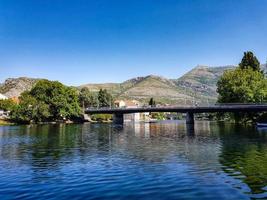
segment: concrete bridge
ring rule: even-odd
[[[124,120],[123,115],[126,114],[134,113],[157,112],[167,112],[186,113],[186,123],[189,124],[194,124],[194,113],[213,113],[217,112],[221,113],[230,112],[234,113],[241,112],[267,112],[267,104],[218,104],[220,105],[204,106],[179,106],[157,107],[151,107],[129,108],[98,108],[100,109],[93,108],[89,108],[85,110],[86,115],[87,114],[113,114],[113,121],[116,123],[123,123]]]

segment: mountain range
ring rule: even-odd
[[[97,91],[101,88],[106,89],[112,93],[115,97],[123,99],[134,99],[146,102],[152,97],[156,99],[156,101],[161,102],[167,104],[191,104],[197,102],[200,104],[215,103],[217,98],[216,85],[218,80],[225,70],[232,69],[236,66],[233,65],[216,67],[202,66],[199,65],[181,77],[176,79],[169,79],[159,76],[151,75],[143,77],[139,77],[131,79],[121,83],[88,84],[82,85],[78,88],[86,87],[93,91]]]
[[[158,102],[169,104],[192,104],[196,103],[201,104],[215,103],[218,95],[216,91],[216,83],[225,70],[234,69],[234,65],[214,67],[204,66],[198,65],[190,71],[179,78],[175,79],[170,79],[159,76],[151,75],[141,77],[137,77],[120,83],[86,84],[76,87],[79,89],[86,87],[93,92],[98,92],[101,88],[106,89],[117,99],[134,99],[145,103],[152,97]],[[39,79],[23,77],[18,78],[7,78],[4,83],[0,84],[0,93],[1,93],[8,97],[18,97],[23,91],[30,90]],[[266,66],[262,64],[262,68],[265,72]]]

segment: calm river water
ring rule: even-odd
[[[188,127],[181,121],[166,121],[157,123],[130,123],[119,126],[106,124],[15,126],[0,126],[0,199],[121,199],[217,199],[267,199],[267,130],[258,130],[253,127],[244,127],[231,124],[219,124],[215,122],[196,122],[194,130]]]

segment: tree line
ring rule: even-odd
[[[87,88],[82,88],[80,91],[73,87],[68,87],[57,81],[39,80],[30,91],[23,92],[19,98],[19,103],[17,104],[10,100],[0,100],[0,109],[10,111],[10,119],[13,121],[22,123],[55,121],[62,120],[80,120],[85,108],[92,107],[100,108],[101,107],[112,107],[114,100],[111,94],[110,95],[106,89],[101,89],[97,92],[92,92]],[[243,57],[237,68],[225,71],[217,83],[218,103],[267,103],[267,81],[266,76],[260,66],[260,63],[256,56],[251,52],[245,52]],[[227,116],[232,118],[239,122],[256,121],[267,121],[267,113],[235,113],[233,114],[227,114]],[[151,98],[148,104],[152,107],[156,105],[155,99]]]
[[[82,88],[80,91],[73,87],[68,87],[57,81],[39,80],[30,91],[25,91],[20,95],[18,104],[9,99],[5,100],[0,100],[0,109],[3,110],[10,111],[10,119],[18,123],[45,122],[64,120],[80,120],[83,113],[83,109],[89,107],[109,107],[113,105],[113,99],[112,95],[108,93],[106,89],[100,89],[100,91],[94,93],[90,92],[88,88]]]

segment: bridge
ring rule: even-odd
[[[100,109],[93,108],[89,108],[85,110],[85,113],[90,115],[91,114],[113,114],[113,121],[116,123],[123,123],[124,120],[123,117],[124,114],[136,113],[155,112],[167,112],[186,113],[186,123],[189,124],[194,124],[194,113],[221,113],[230,112],[234,113],[245,112],[267,112],[267,104],[217,104],[219,105],[205,106],[178,106],[156,107],[149,107],[127,108],[98,108]]]

